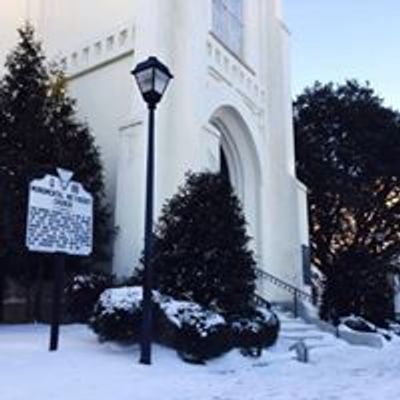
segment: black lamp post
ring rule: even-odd
[[[145,212],[145,232],[144,255],[143,307],[143,315],[141,337],[141,353],[140,362],[147,365],[151,364],[152,311],[152,267],[151,263],[153,232],[153,214],[154,158],[154,116],[156,107],[163,95],[167,87],[169,82],[173,77],[168,68],[164,65],[155,57],[150,57],[146,61],[139,63],[132,72],[137,82],[140,91],[145,102],[147,103],[149,112],[148,133],[147,166],[146,189]]]

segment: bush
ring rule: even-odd
[[[163,296],[154,290],[153,294],[154,306],[154,340],[176,350],[180,357],[187,362],[196,363],[203,363],[208,360],[219,356],[235,347],[246,349],[249,354],[255,347],[260,353],[262,348],[272,345],[276,340],[279,328],[279,323],[275,314],[266,309],[258,308],[244,318],[237,319],[228,323],[223,316],[200,305],[190,301],[176,300],[168,296]],[[98,335],[101,341],[113,341],[133,343],[139,341],[140,335],[142,312],[142,290],[138,287],[125,287],[113,289],[107,289],[100,297],[94,309],[94,314],[90,321],[90,326]]]
[[[227,315],[247,309],[253,298],[255,289],[255,262],[253,253],[248,246],[250,239],[246,231],[246,223],[240,203],[228,181],[218,174],[210,173],[201,173],[197,174],[187,174],[185,183],[163,208],[158,225],[154,244],[153,261],[157,287],[162,294],[169,295],[176,299],[189,300]]]
[[[388,272],[387,268],[374,260],[365,250],[355,248],[343,252],[336,257],[336,260],[332,266],[326,270],[320,313],[322,319],[338,323],[341,317],[352,315],[360,316],[380,327],[387,327],[386,321],[392,319],[394,310],[393,303],[393,289],[389,281]]]
[[[207,360],[221,355],[231,349],[232,343],[228,324],[222,316],[195,303],[187,301],[177,301],[169,297],[163,296],[160,301],[157,334],[159,341],[177,350],[178,354],[186,361],[196,363],[202,363]]]
[[[75,322],[87,322],[92,314],[94,307],[102,292],[106,289],[111,287],[113,283],[113,276],[110,275],[103,272],[92,272],[90,273],[80,274],[73,277],[67,285],[65,291],[67,312],[70,318]]]
[[[139,340],[142,313],[142,289],[138,287],[122,287],[120,288],[107,289],[103,292],[100,297],[94,308],[93,316],[90,320],[90,326],[99,337],[100,341],[134,342]]]
[[[178,353],[184,360],[199,363],[211,358],[216,357],[231,349],[230,329],[224,318],[220,315],[192,302],[184,301],[178,301],[166,296],[162,296],[157,292],[153,292],[153,298],[155,305],[154,313],[155,331],[155,340],[169,347],[176,349]],[[107,289],[100,297],[94,309],[94,312],[89,324],[101,341],[138,342],[140,335],[142,312],[142,290],[138,287],[124,287],[122,288]]]
[[[260,356],[263,348],[265,348],[273,345],[277,341],[280,325],[277,316],[271,311],[263,307],[258,307],[249,312],[247,316],[239,317],[231,321],[231,326],[233,346],[241,349],[243,354],[253,356]]]

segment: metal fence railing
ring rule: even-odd
[[[257,269],[256,272],[257,278],[261,281],[266,281],[283,290],[289,294],[293,297],[293,313],[296,318],[299,314],[299,301],[302,300],[314,305],[314,300],[312,295],[281,279],[261,269]],[[265,299],[258,295],[255,301],[262,302],[262,301],[268,303]]]

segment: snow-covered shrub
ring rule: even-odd
[[[157,335],[159,341],[168,346],[173,347],[184,360],[196,363],[201,363],[208,359],[216,357],[231,349],[232,344],[229,327],[224,317],[193,302],[187,301],[178,301],[168,297],[164,296],[160,298],[159,305]]]
[[[341,324],[350,329],[357,332],[364,333],[375,333],[381,335],[384,339],[388,340],[392,340],[392,333],[397,333],[390,329],[391,328],[387,329],[379,328],[367,320],[359,316],[351,315],[352,316],[345,317],[340,319]]]
[[[390,322],[389,324],[389,328],[391,332],[392,332],[398,336],[400,336],[400,323],[396,322]]]
[[[219,356],[235,347],[243,348],[249,355],[254,350],[261,354],[262,348],[272,345],[276,340],[279,329],[279,322],[275,314],[265,308],[256,308],[244,317],[238,318],[233,321],[227,321],[222,315],[191,301],[176,300],[169,296],[160,295],[158,291],[153,291],[154,311],[154,340],[176,350],[183,360],[195,363],[202,363],[209,359]],[[101,295],[94,309],[94,313],[90,321],[90,326],[98,335],[101,341],[109,340],[132,343],[138,341],[140,336],[142,315],[142,287],[122,287],[105,290]]]
[[[270,310],[264,307],[257,307],[244,316],[235,318],[231,322],[232,342],[233,346],[241,349],[244,354],[254,356],[260,356],[263,348],[271,346],[276,342],[278,336],[280,324],[276,315]]]
[[[340,322],[345,325],[349,328],[356,331],[361,332],[372,333],[376,333],[377,331],[377,327],[365,319],[359,316],[351,315],[352,316],[345,317],[340,319]]]
[[[71,319],[76,322],[87,322],[93,311],[95,305],[101,293],[106,289],[112,286],[113,278],[111,275],[101,272],[92,272],[90,273],[80,274],[73,277],[67,285],[65,290],[67,311]]]
[[[94,332],[98,334],[100,340],[105,341],[112,340],[124,342],[133,342],[138,340],[140,332],[142,309],[142,289],[139,287],[122,287],[104,290],[94,308],[93,315],[90,320],[90,325]]]
[[[373,333],[377,332],[377,329],[375,325],[363,318],[355,315],[350,315],[352,316],[342,318],[341,317],[340,322],[348,327],[349,328],[354,330],[352,331],[364,332],[368,332]]]

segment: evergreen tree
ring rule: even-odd
[[[337,257],[334,265],[330,266],[326,269],[326,274],[320,312],[322,319],[338,322],[340,318],[354,314],[362,317],[380,326],[385,326],[388,319],[393,318],[393,297],[391,288],[386,269],[384,268],[372,258],[368,252],[362,249],[352,249],[341,252]]]
[[[37,265],[46,263],[46,256],[29,253],[25,246],[25,238],[28,186],[30,180],[41,177],[46,173],[55,173],[56,166],[73,170],[75,179],[81,182],[94,197],[94,258],[104,257],[103,250],[110,232],[108,225],[108,211],[104,201],[104,183],[99,151],[86,125],[79,122],[75,115],[75,102],[67,95],[65,78],[60,71],[50,69],[45,62],[45,58],[40,42],[36,41],[33,27],[28,23],[18,30],[19,42],[6,61],[6,72],[0,83],[0,171],[1,185],[0,204],[2,208],[2,217],[0,221],[0,235],[3,239],[3,266],[8,265],[16,277],[28,286],[37,272]]]
[[[74,172],[73,179],[83,183],[85,189],[92,194],[94,201],[94,256],[99,260],[108,258],[108,245],[111,232],[109,222],[110,212],[106,202],[103,170],[99,150],[95,143],[95,139],[90,133],[88,126],[77,120],[75,111],[76,101],[67,95],[67,82],[63,72],[55,68],[50,75],[50,89],[48,99],[49,116],[48,123],[48,139],[54,142],[50,145],[52,151],[51,165],[56,165]]]
[[[1,82],[0,91],[1,102],[0,119],[0,149],[2,180],[9,200],[6,208],[12,219],[9,233],[12,238],[6,245],[9,250],[16,252],[20,249],[24,236],[24,225],[22,221],[26,206],[26,185],[30,174],[43,146],[43,139],[46,132],[47,110],[47,97],[49,76],[44,65],[44,57],[39,44],[33,40],[33,28],[27,24],[23,29],[19,29],[20,41],[17,47],[8,57],[6,63],[7,72]]]
[[[211,173],[188,173],[185,183],[163,208],[156,233],[153,256],[154,273],[158,288],[161,292],[179,299],[188,299],[229,315],[239,314],[247,311],[252,303],[255,287],[255,264],[253,253],[248,246],[250,239],[246,232],[246,222],[238,199],[234,193],[229,182],[220,175]]]
[[[338,85],[317,83],[303,92],[294,103],[296,151],[298,175],[308,187],[312,261],[327,277],[323,316],[327,317],[338,312],[337,305],[342,304],[338,309],[376,317],[372,301],[365,300],[362,307],[352,301],[361,294],[355,288],[366,290],[364,296],[389,307],[382,315],[389,315],[392,310],[387,298],[393,296],[393,289],[386,283],[392,259],[400,254],[400,221],[399,217],[400,210],[400,113],[384,106],[383,102],[368,85],[362,85],[354,80]],[[344,278],[351,282],[362,280],[357,284],[345,285]],[[344,294],[346,288],[355,292]],[[344,308],[344,298],[348,304]],[[338,282],[344,285],[341,290]],[[327,309],[332,306],[332,313]]]

